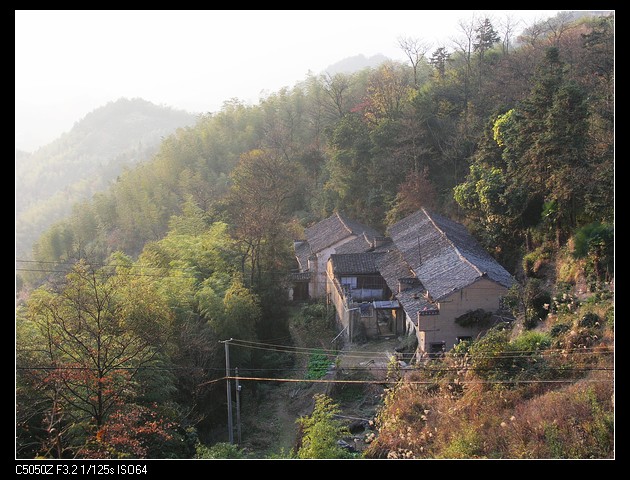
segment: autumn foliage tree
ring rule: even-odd
[[[232,173],[232,186],[227,200],[228,210],[233,226],[233,235],[240,247],[241,257],[241,271],[250,286],[261,282],[263,271],[277,271],[285,264],[288,251],[286,250],[289,239],[285,238],[285,230],[283,226],[289,219],[288,215],[291,204],[297,200],[302,181],[299,167],[283,155],[272,150],[253,150],[242,155],[239,163]]]
[[[418,210],[423,206],[431,210],[437,205],[437,193],[435,187],[429,179],[428,168],[426,168],[421,172],[417,172],[413,171],[407,175],[406,180],[399,187],[393,208],[388,212],[387,223],[390,225],[404,217]]]
[[[143,368],[148,367],[158,360],[168,336],[170,312],[141,277],[121,274],[112,276],[101,269],[96,269],[84,262],[78,262],[68,274],[64,282],[55,289],[40,289],[32,294],[25,317],[40,339],[39,364],[27,370],[31,382],[41,381],[49,401],[47,433],[52,437],[45,440],[57,445],[56,452],[61,454],[62,430],[89,438],[104,428],[111,416],[124,404],[134,400],[137,380]],[[18,338],[18,350],[22,339]]]

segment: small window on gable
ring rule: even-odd
[[[434,342],[429,344],[429,356],[433,358],[441,356],[445,353],[445,342]]]

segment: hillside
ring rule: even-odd
[[[243,443],[250,457],[287,457],[302,440],[293,420],[311,411],[314,393],[327,392],[347,416],[374,421],[351,426],[365,444],[360,454],[372,458],[610,458],[614,456],[615,101],[614,15],[544,22],[509,50],[490,19],[471,19],[470,41],[459,48],[439,48],[413,66],[403,62],[388,62],[350,74],[311,76],[291,89],[285,88],[252,105],[231,99],[219,112],[202,115],[195,124],[165,137],[151,158],[122,171],[109,186],[74,208],[72,215],[51,225],[36,241],[32,260],[18,259],[16,325],[16,453],[22,458],[206,458],[239,453],[225,444],[228,403],[225,380],[237,371],[243,382]],[[353,344],[336,361],[330,347],[343,337],[328,303],[293,304],[290,293],[314,271],[296,275],[295,239],[303,239],[312,226],[338,212],[388,236],[400,220],[424,207],[463,225],[486,252],[499,262],[515,280],[513,288],[490,296],[511,315],[484,336],[462,336],[451,351],[429,351],[440,358],[423,365],[384,364],[384,356],[352,363]],[[453,285],[458,272],[420,251],[420,236],[408,236],[418,261],[446,276],[444,286]],[[420,321],[407,311],[399,316],[409,328],[395,340],[414,352],[423,348],[409,323]],[[447,297],[431,299],[428,289],[415,291],[419,300],[437,303],[429,316],[439,328],[439,302],[449,303]],[[55,171],[32,169],[42,191],[55,181]],[[452,320],[468,324],[496,318],[474,310]],[[439,230],[430,245],[449,243],[450,231],[433,222]],[[86,134],[74,132],[89,145],[118,143]],[[465,258],[482,250],[467,252],[454,248],[448,258]],[[396,269],[394,280],[410,280],[411,269]],[[383,392],[382,375],[396,380],[401,379]],[[322,458],[340,458],[337,443]],[[351,381],[328,386],[336,374]],[[322,233],[322,242],[337,237]],[[489,276],[476,266],[475,275]],[[74,166],[84,164],[75,154]]]
[[[194,115],[162,106],[158,106],[141,99],[126,99],[122,98],[93,111],[75,123],[72,129],[53,142],[32,153],[16,151],[15,170],[16,255],[21,258],[30,256],[33,243],[45,229],[68,214],[75,203],[90,198],[94,193],[104,190],[124,169],[150,159],[163,139],[178,128],[193,125],[196,120]]]

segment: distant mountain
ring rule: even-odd
[[[32,153],[16,151],[15,170],[16,256],[30,256],[33,243],[46,228],[69,213],[73,204],[103,190],[127,167],[149,159],[156,151],[163,138],[171,134],[180,127],[191,126],[196,122],[196,116],[187,112],[153,104],[143,99],[129,99],[121,98],[91,112],[75,124],[72,129],[53,142]]]
[[[362,54],[359,55],[348,57],[329,66],[325,70],[325,72],[331,75],[341,73],[350,74],[361,70],[368,67],[374,68],[391,59],[381,54],[374,55],[368,58]]]

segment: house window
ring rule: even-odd
[[[357,277],[341,277],[341,285],[352,289],[356,289],[357,287]]]
[[[472,341],[472,337],[470,336],[458,336],[457,339],[457,343],[464,342],[462,341],[470,342]]]
[[[437,357],[443,355],[445,352],[445,342],[434,342],[429,344],[429,352],[428,352],[430,357]]]

